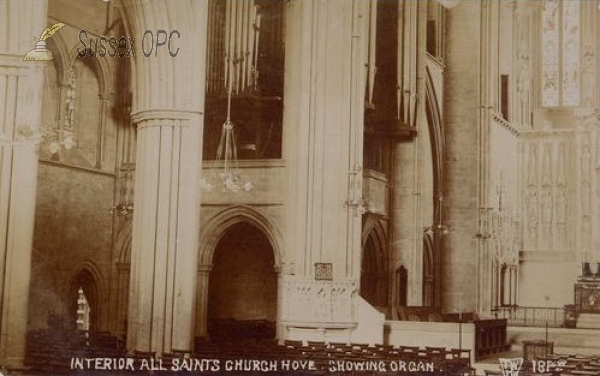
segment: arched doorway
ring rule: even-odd
[[[262,231],[250,223],[242,221],[234,224],[224,231],[215,248],[208,286],[208,309],[207,313],[208,333],[211,339],[216,340],[260,338],[274,338],[277,315],[277,277],[273,247],[269,240]]]
[[[361,274],[360,295],[373,306],[383,308],[387,308],[388,304],[388,263],[385,245],[376,233],[378,232],[374,230],[369,233],[363,246]]]
[[[68,327],[73,329],[94,331],[98,331],[99,309],[98,303],[99,301],[99,293],[97,284],[95,279],[91,272],[87,269],[82,269],[74,278],[69,289],[69,308]]]

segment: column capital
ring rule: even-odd
[[[10,54],[0,54],[0,75],[10,75],[25,76],[37,71],[41,72],[44,68],[45,61],[23,61],[23,56]]]
[[[170,108],[155,108],[151,109],[145,109],[132,112],[131,117],[133,122],[138,125],[138,129],[151,126],[173,125],[175,124],[164,124],[165,121],[171,121],[175,120],[184,121],[177,123],[181,126],[188,125],[186,121],[192,120],[203,115],[203,112],[199,110]],[[157,121],[157,124],[150,124],[149,121]]]
[[[200,264],[197,269],[199,274],[209,274],[212,269],[213,265],[211,264]]]
[[[114,93],[112,92],[106,92],[108,93],[103,93],[99,96],[101,101],[104,102],[108,102],[112,101],[113,97],[114,97]]]

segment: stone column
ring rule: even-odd
[[[447,193],[445,198],[446,212],[450,233],[445,236],[444,240],[442,280],[442,307],[445,312],[458,312],[461,307],[463,311],[474,312],[478,309],[478,297],[481,286],[481,277],[489,278],[489,272],[483,277],[480,272],[480,266],[485,264],[481,258],[482,248],[485,241],[474,236],[479,232],[480,198],[482,191],[482,169],[486,161],[480,147],[483,141],[484,134],[482,118],[485,109],[478,107],[482,104],[483,89],[480,84],[483,77],[481,46],[487,38],[482,33],[482,26],[487,13],[482,10],[482,2],[461,1],[458,5],[448,10],[447,24],[446,65],[444,107],[446,150],[444,158],[445,189]],[[462,299],[462,308],[458,301]]]
[[[284,285],[282,319],[289,330],[293,327],[329,327],[333,322],[349,324],[356,319],[355,310],[358,285],[360,278],[362,200],[362,171],[363,127],[365,88],[365,58],[368,12],[368,1],[331,0],[327,1],[303,0],[286,2],[286,44],[284,136],[288,181],[287,212],[287,249],[289,262],[282,279]],[[316,263],[321,263],[324,271],[331,270],[331,275],[315,273]],[[284,332],[283,337],[294,337],[293,331]],[[319,277],[332,279],[316,281]],[[340,304],[333,304],[340,298]]]
[[[197,266],[198,221],[200,196],[198,182],[200,178],[205,76],[207,8],[208,2],[202,1],[182,0],[174,4],[164,0],[147,2],[122,2],[128,34],[137,38],[139,44],[133,66],[134,73],[132,121],[138,129],[134,204],[128,330],[128,349],[162,353],[177,349],[191,349],[193,344],[195,313],[195,297]],[[154,49],[150,56],[144,56],[140,42],[147,29],[154,34]],[[170,42],[172,56],[166,45],[157,51],[158,30],[164,30],[173,37]],[[146,36],[145,52],[150,50],[150,37]]]
[[[127,328],[122,324],[128,321],[127,320],[128,312],[127,313],[128,301],[128,296],[130,276],[130,263],[118,262],[116,265],[117,276],[116,289],[116,303],[115,307],[116,311],[116,317],[111,318],[113,333],[119,336],[125,336]]]
[[[423,227],[433,223],[423,223],[423,200],[431,200],[431,197],[423,197],[423,179],[422,142],[431,143],[429,139],[421,140],[417,134],[417,138],[408,137],[403,139],[394,140],[392,146],[392,169],[390,179],[392,183],[392,225],[390,244],[392,251],[392,266],[395,272],[402,265],[407,271],[407,286],[401,286],[397,283],[393,283],[392,306],[396,307],[400,302],[401,289],[407,292],[406,300],[408,305],[418,305],[422,304],[423,278]],[[400,34],[403,41],[398,49],[398,86],[402,91],[401,109],[399,113],[399,118],[417,132],[428,126],[424,107],[425,91],[425,30],[427,14],[427,4],[409,1],[404,3],[400,8],[399,18],[401,22]]]
[[[108,109],[110,108],[110,99],[113,94],[109,94],[103,93],[100,98],[101,103],[100,118],[100,124],[97,130],[96,158],[96,168],[102,169],[105,157],[106,132],[107,120]]]
[[[479,76],[479,113],[477,137],[477,152],[476,157],[478,162],[477,169],[477,197],[478,211],[477,218],[479,238],[476,234],[477,244],[475,249],[477,265],[476,294],[474,298],[474,311],[482,317],[490,316],[492,307],[490,277],[492,266],[491,260],[493,249],[490,235],[491,231],[491,208],[490,185],[492,181],[491,176],[491,162],[490,145],[492,141],[490,135],[490,128],[493,121],[492,115],[494,107],[493,103],[495,91],[491,84],[495,79],[491,73],[494,65],[492,52],[496,47],[493,42],[493,35],[497,30],[493,24],[494,15],[492,1],[483,1],[480,5],[480,26],[481,30],[479,51],[480,55]],[[472,297],[465,293],[466,297],[465,301],[469,302]]]
[[[208,306],[207,308],[208,298],[210,273],[212,269],[212,265],[201,265],[198,267],[197,278],[197,290],[196,297],[197,301],[196,306],[196,322],[198,325],[195,329],[196,336],[207,336],[208,332],[207,324]]]
[[[138,151],[134,207],[132,253],[132,273],[130,303],[132,307],[129,317],[131,348],[148,351],[167,352],[172,348],[190,349],[192,341],[193,306],[196,281],[195,267],[197,255],[198,209],[199,200],[197,191],[199,135],[201,128],[201,114],[180,110],[149,110],[133,113],[134,121],[138,126]]]
[[[24,56],[34,46],[33,37],[39,37],[46,24],[47,1],[27,0],[0,0],[0,368],[22,367],[25,354],[31,258],[35,208],[37,169],[38,132],[41,121],[41,113],[43,78],[43,66],[51,62],[22,61]]]

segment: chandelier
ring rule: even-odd
[[[231,192],[250,191],[253,187],[251,181],[243,177],[239,172],[237,161],[237,149],[235,143],[234,125],[228,117],[223,126],[219,145],[217,151],[217,156],[208,177],[203,177],[201,181],[202,189],[206,191],[212,191],[215,186],[220,187],[222,192]]]
[[[46,141],[50,141],[47,147],[48,152],[52,155],[56,154],[63,148],[66,150],[70,150],[75,146],[75,142],[73,138],[73,132],[70,130],[62,130],[57,128],[55,129],[48,129],[44,138]]]
[[[231,85],[228,85],[228,91],[227,116],[225,121],[222,126],[222,130],[214,164],[209,174],[208,178],[202,178],[202,188],[206,191],[211,191],[216,186],[220,187],[222,192],[233,192],[248,191],[252,190],[253,186],[250,180],[242,176],[239,172],[237,154],[236,138],[234,128],[234,124],[231,120],[231,98],[232,94]]]
[[[237,94],[256,85],[258,46],[258,33],[260,29],[260,16],[257,5],[250,1],[250,7],[241,6],[241,2],[229,0],[226,4],[225,43],[225,64],[224,69],[227,94],[227,108],[226,119],[222,126],[221,134],[214,164],[207,177],[201,180],[202,190],[211,191],[216,185],[223,192],[240,192],[252,190],[253,186],[251,181],[240,174],[238,166],[237,151],[237,142],[234,124],[231,119],[232,99],[234,87]],[[251,36],[252,42],[247,42]]]

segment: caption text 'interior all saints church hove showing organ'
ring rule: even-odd
[[[0,366],[22,367],[31,333],[83,330],[106,333],[122,340],[126,350],[166,353],[175,349],[192,350],[197,338],[265,336],[280,339],[425,346],[479,347],[481,324],[501,332],[501,344],[518,346],[528,335],[523,326],[600,328],[600,270],[600,111],[600,9],[596,0],[207,0],[0,0]],[[99,57],[92,42],[102,36],[135,38],[135,57]],[[60,21],[66,25],[46,41],[53,61],[22,61],[43,29]],[[169,43],[145,57],[151,46],[147,30],[156,38],[177,29]],[[86,51],[78,38],[85,29]]]

